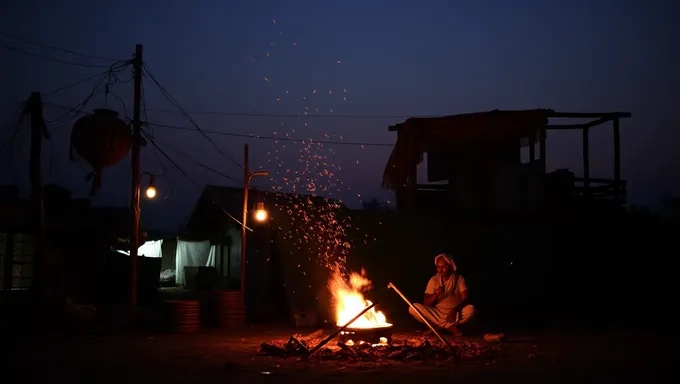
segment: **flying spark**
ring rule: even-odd
[[[265,152],[270,166],[269,171],[272,191],[276,193],[276,208],[284,212],[289,221],[285,226],[279,227],[285,240],[292,243],[298,251],[314,255],[310,260],[332,271],[338,269],[344,272],[346,267],[346,260],[356,240],[363,240],[365,244],[372,236],[358,234],[356,225],[352,225],[350,216],[346,214],[343,196],[361,199],[360,194],[350,192],[341,179],[342,169],[333,158],[337,155],[332,147],[328,147],[312,138],[292,140],[302,134],[307,134],[308,129],[320,129],[321,124],[313,124],[313,128],[304,120],[300,126],[301,133],[296,133],[295,127],[286,127],[282,120],[273,134],[282,139],[273,142],[275,147]],[[280,103],[281,108],[300,108],[293,113],[300,116],[317,113],[322,109],[333,113],[333,108],[340,100],[338,96],[342,95],[345,102],[347,98],[347,88],[341,88],[344,92],[334,96],[332,89],[328,88],[329,98],[315,98],[318,88],[299,94],[295,88],[283,90],[283,97],[276,97],[276,103]],[[290,40],[284,40],[284,31],[280,30],[276,39],[281,43],[278,47],[288,47],[272,56],[269,51],[264,52],[266,56],[279,58],[294,54],[291,47],[296,47],[297,43]],[[345,140],[342,136],[317,131],[313,136],[323,135],[326,140]],[[343,64],[342,60],[336,60],[336,64]],[[304,269],[304,265],[300,264],[297,268]],[[277,20],[272,19],[272,24],[277,24]],[[268,77],[264,77],[264,82],[269,82]],[[296,104],[287,103],[295,99]],[[276,41],[269,41],[271,47]],[[321,90],[325,88],[319,84]]]

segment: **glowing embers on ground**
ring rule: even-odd
[[[361,274],[355,272],[351,272],[347,280],[337,268],[329,280],[328,287],[333,297],[333,304],[335,308],[336,321],[336,325],[342,326],[351,320],[372,303],[364,298],[363,293],[371,289],[371,282],[366,277],[366,272],[362,269]],[[373,307],[348,327],[349,330],[358,329],[391,328],[392,324],[388,323],[384,314],[377,310]]]
[[[392,345],[393,327],[388,325],[387,327],[369,328],[362,328],[348,329],[344,331],[341,331],[338,337],[338,342],[351,347],[354,346],[359,347],[370,346],[375,347]]]

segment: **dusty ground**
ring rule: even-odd
[[[64,381],[90,383],[158,383],[293,382],[396,382],[413,382],[424,377],[469,382],[572,382],[592,377],[601,382],[655,382],[659,373],[655,367],[665,359],[657,349],[655,337],[622,331],[579,333],[549,332],[530,334],[508,334],[508,337],[531,339],[523,342],[505,343],[503,355],[488,361],[457,362],[438,360],[415,361],[343,362],[332,361],[308,362],[293,358],[279,358],[257,355],[263,341],[287,338],[296,330],[259,326],[237,331],[210,331],[189,335],[163,334],[44,338],[24,339],[14,348],[7,373],[11,379],[6,383],[24,382]],[[415,332],[400,332],[403,337],[418,336]],[[483,341],[479,338],[470,338],[465,341]]]

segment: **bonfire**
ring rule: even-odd
[[[328,287],[333,297],[333,305],[335,309],[336,324],[339,328],[344,326],[365,309],[374,303],[364,297],[364,293],[372,289],[372,284],[363,268],[360,274],[355,272],[350,273],[349,280],[345,278],[337,268],[329,279]],[[344,330],[340,332],[339,340],[350,345],[357,343],[388,344],[392,335],[392,324],[388,323],[385,315],[373,307],[367,311]]]
[[[366,272],[362,269],[361,274],[354,272],[351,273],[348,280],[344,278],[340,271],[336,269],[332,275],[328,283],[328,287],[333,297],[333,304],[335,308],[336,321],[336,325],[341,327],[347,323],[364,309],[373,303],[365,299],[363,293],[372,289],[372,283],[366,276]],[[385,314],[372,308],[350,325],[350,328],[357,328],[361,329],[390,327],[393,325],[388,323]]]
[[[467,360],[492,360],[499,356],[502,350],[500,344],[486,346],[479,343],[459,341],[451,348],[431,344],[428,337],[418,336],[414,337],[393,335],[393,325],[388,322],[384,314],[373,307],[338,334],[336,343],[328,343],[335,332],[325,337],[323,329],[306,336],[294,335],[288,339],[274,340],[261,344],[260,354],[279,357],[294,356],[305,356],[320,360],[332,360],[369,361],[426,359],[430,358],[448,360],[456,359]],[[328,287],[333,297],[333,305],[335,314],[336,332],[373,303],[363,295],[373,287],[364,270],[360,273],[352,272],[346,279],[339,270],[335,270],[328,283]]]

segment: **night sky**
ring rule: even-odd
[[[137,43],[144,44],[144,60],[152,73],[185,110],[225,112],[231,115],[191,114],[201,128],[208,131],[351,142],[393,144],[397,136],[386,129],[409,116],[454,114],[499,109],[548,108],[566,112],[631,111],[634,118],[622,121],[622,178],[629,180],[629,199],[631,203],[655,205],[668,195],[680,195],[679,169],[680,117],[675,113],[679,104],[678,47],[680,4],[663,0],[465,1],[348,0],[342,1],[68,1],[5,0],[0,15],[0,31],[34,41],[92,55],[124,59],[131,57]],[[168,172],[157,180],[160,198],[143,204],[142,220],[147,228],[174,230],[185,220],[204,184],[240,185],[241,170],[212,146],[182,114],[151,109],[174,110],[149,78],[144,83],[148,122],[190,129],[152,128],[156,139],[235,180],[204,169],[172,151],[165,150],[191,177],[192,182],[163,159]],[[106,70],[47,61],[0,47],[1,63],[0,125],[3,129],[16,117],[19,105],[33,91],[48,92]],[[392,200],[392,193],[380,189],[382,173],[391,148],[387,146],[327,145],[322,151],[344,184],[319,180],[353,208],[362,199]],[[254,185],[265,188],[281,182],[275,172],[302,167],[300,150],[308,145],[213,135],[214,142],[241,162],[243,143],[250,143],[251,168],[270,170],[275,180],[256,180]],[[73,164],[68,157],[70,125],[50,128],[52,138],[43,149],[45,183],[55,182],[73,190],[76,196],[87,196],[86,164]],[[548,138],[548,169],[569,168],[582,175],[580,133],[551,133]],[[7,133],[4,129],[1,183],[28,187],[28,133],[22,133],[11,156],[6,151]],[[129,202],[129,156],[104,174],[104,186],[95,204],[122,205]],[[613,150],[611,124],[591,132],[591,176],[613,178]],[[89,82],[46,97],[45,116],[51,120],[65,112],[54,105],[71,108],[87,97],[95,83]],[[110,61],[78,57],[0,35],[0,44],[51,58],[90,65],[111,65]],[[104,106],[132,116],[132,83],[117,83],[110,88],[120,98],[96,96],[84,111]],[[151,145],[142,154],[142,172],[163,173]],[[301,115],[307,105],[309,115],[336,116],[327,118],[307,118],[232,115],[239,113]]]

